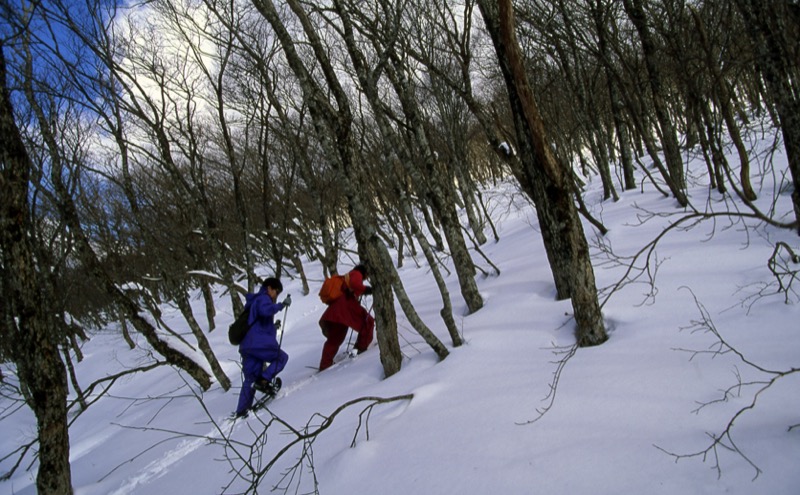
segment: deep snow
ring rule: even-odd
[[[441,363],[397,310],[404,357],[402,371],[384,380],[378,348],[316,374],[323,340],[316,322],[323,309],[315,294],[323,274],[317,262],[306,262],[313,293],[303,296],[299,280],[283,279],[295,303],[285,312],[283,346],[291,358],[282,375],[284,387],[268,410],[236,422],[226,420],[236,403],[240,379],[237,349],[227,343],[226,329],[232,318],[228,296],[218,292],[217,329],[208,336],[234,387],[226,393],[216,385],[206,393],[168,367],[116,380],[107,395],[74,420],[70,430],[73,483],[78,495],[241,493],[248,485],[234,471],[243,469],[242,456],[259,469],[294,438],[280,423],[264,429],[272,413],[296,429],[318,425],[344,403],[363,397],[389,398],[413,393],[413,399],[379,404],[360,415],[370,403],[362,401],[343,410],[306,450],[313,454],[313,473],[306,464],[292,479],[281,479],[300,454],[299,446],[290,451],[260,480],[259,494],[280,483],[291,493],[313,492],[315,480],[321,494],[595,494],[800,494],[800,426],[800,382],[797,372],[781,378],[760,394],[755,407],[738,416],[724,445],[733,440],[739,453],[720,446],[705,456],[674,458],[706,450],[737,412],[751,403],[760,385],[730,386],[775,378],[742,360],[776,373],[800,368],[800,313],[796,292],[787,305],[782,294],[752,298],[762,286],[776,281],[766,264],[778,240],[800,253],[800,242],[793,232],[724,216],[705,220],[690,229],[673,229],[660,240],[649,263],[657,291],[650,291],[648,273],[612,294],[603,309],[611,339],[599,347],[580,349],[560,367],[574,341],[570,301],[557,301],[533,209],[510,184],[499,184],[484,191],[501,238],[480,247],[502,273],[477,279],[486,307],[467,317],[454,272],[447,277],[465,346],[453,349],[438,313],[442,302],[428,269],[408,257],[399,273],[421,317],[452,350]],[[611,231],[601,241],[618,256],[633,256],[682,213],[672,198],[665,198],[646,182],[639,190],[623,192],[620,202],[600,201],[599,183],[590,183],[586,202]],[[101,331],[83,346],[84,360],[76,366],[83,387],[100,378],[152,360],[142,338],[131,352],[113,327]],[[32,414],[25,408],[9,415],[12,403],[3,397],[0,447],[2,456],[33,437],[36,429]],[[625,267],[612,262],[587,225],[599,288],[611,287],[623,276]],[[702,173],[705,165],[695,164],[690,193],[695,207],[723,212],[729,207],[716,192],[709,193]],[[12,479],[0,483],[0,493],[34,494],[36,465],[29,455]],[[164,307],[165,322],[191,337],[176,308]],[[773,185],[760,182],[760,203],[766,210],[776,192]],[[742,354],[717,352],[719,341],[710,327]],[[789,192],[778,197],[778,211],[789,213]],[[202,298],[195,297],[196,315],[202,323]],[[0,464],[5,473],[17,458],[11,456]],[[490,265],[476,254],[475,262],[490,273]],[[662,215],[641,223],[646,211]]]

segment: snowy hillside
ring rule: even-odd
[[[323,309],[315,294],[301,295],[299,280],[283,280],[295,303],[284,314],[283,348],[291,356],[282,376],[284,387],[268,410],[232,423],[227,419],[235,406],[241,381],[237,349],[227,343],[226,329],[232,318],[228,296],[218,293],[218,329],[208,337],[235,387],[226,393],[216,386],[201,395],[197,386],[167,367],[119,377],[104,397],[75,419],[70,429],[73,484],[79,495],[243,493],[254,475],[261,494],[276,486],[291,493],[403,495],[407,494],[752,494],[795,495],[800,489],[800,425],[800,393],[800,304],[795,291],[787,305],[782,294],[756,297],[765,285],[777,281],[766,265],[779,240],[800,253],[800,240],[794,233],[726,215],[680,224],[634,261],[639,270],[649,262],[649,271],[610,295],[603,309],[611,339],[606,344],[569,353],[574,342],[570,301],[554,301],[554,290],[533,209],[511,185],[505,184],[484,191],[501,237],[481,248],[502,273],[477,279],[486,303],[481,311],[467,317],[454,274],[449,277],[457,321],[466,343],[441,363],[398,311],[404,357],[402,371],[384,380],[377,347],[317,374],[323,338],[316,323]],[[601,202],[597,185],[591,184],[586,204],[611,231],[601,240],[587,227],[599,288],[610,288],[624,277],[629,260],[684,213],[646,182],[639,190],[624,192],[619,202]],[[100,378],[152,362],[142,338],[133,352],[111,327],[87,342],[76,372],[83,387]],[[405,287],[426,323],[451,346],[439,313],[441,300],[429,271],[409,259],[400,271]],[[3,456],[33,439],[36,425],[31,413],[3,398],[0,445]],[[1,494],[33,495],[36,464],[29,454],[12,479],[0,483]],[[698,177],[689,192],[696,207],[721,212],[729,206]],[[177,308],[164,307],[165,319],[174,330],[187,330]],[[759,203],[767,211],[777,191],[763,183]],[[316,289],[323,274],[318,262],[305,265]],[[789,196],[779,196],[777,211],[789,211]],[[321,427],[325,429],[302,441],[295,435]],[[10,455],[0,465],[5,473],[17,458]],[[196,297],[196,315],[203,315],[202,298]],[[295,444],[267,469],[280,450]],[[394,399],[381,404],[363,397]],[[486,262],[477,255],[474,260],[489,271]],[[718,446],[712,442],[730,427]]]

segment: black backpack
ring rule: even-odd
[[[229,327],[228,335],[230,343],[233,345],[239,345],[245,337],[250,327],[248,324],[249,310],[243,310],[237,318]]]

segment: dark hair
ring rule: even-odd
[[[364,264],[358,263],[354,268],[354,270],[359,271],[365,279],[369,277],[369,273],[367,268]]]
[[[275,289],[280,294],[283,290],[283,286],[281,282],[278,278],[272,277],[264,279],[262,283],[262,287],[269,287]]]

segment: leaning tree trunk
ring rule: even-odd
[[[468,220],[468,223],[478,245],[484,245],[488,240],[484,231],[484,227],[485,223],[482,217],[482,210],[478,207],[478,202],[476,198],[478,194],[477,188],[466,164],[469,164],[469,158],[465,156],[458,162],[450,162],[449,167],[455,172],[458,182],[458,189],[464,205],[464,209]],[[464,164],[459,167],[459,163]]]
[[[429,60],[422,60],[426,67],[442,79],[452,91],[458,93],[477,120],[491,146],[508,166],[524,191],[532,200],[544,194],[541,181],[527,180],[523,165],[516,151],[510,151],[505,138],[498,130],[491,112],[474,96],[469,79],[459,80],[453,80],[446,74],[439,70],[439,67]],[[541,231],[549,264],[551,268],[558,299],[565,299],[570,297],[570,281],[567,276],[568,270],[567,257],[565,253],[556,251],[552,239],[558,236],[557,226],[545,224],[540,217]],[[536,206],[538,216],[541,208]],[[423,213],[427,213],[427,209],[423,208]],[[538,187],[538,191],[533,190]]]
[[[740,133],[739,126],[734,116],[732,92],[729,87],[727,81],[721,71],[719,63],[705,27],[700,16],[695,8],[689,7],[699,37],[703,48],[706,64],[713,77],[715,100],[724,119],[729,134],[739,156],[740,168],[740,182],[745,201],[755,201],[757,197],[750,179],[750,158]],[[717,182],[722,188],[722,181]]]
[[[790,49],[796,45],[797,38],[790,33],[792,29],[797,30],[798,14],[793,16],[788,9],[795,8],[790,2],[761,2],[757,0],[737,0],[736,4],[744,19],[746,28],[755,47],[759,60],[759,66],[766,83],[766,89],[776,108],[784,141],[789,170],[792,178],[794,189],[791,196],[795,215],[796,231],[800,234],[800,91],[800,74]]]
[[[215,319],[216,315],[216,309],[214,301],[213,294],[210,284],[205,281],[201,281],[201,289],[206,311],[206,318],[208,322],[208,333],[212,332],[216,327]]]
[[[443,305],[440,311],[440,314],[446,326],[454,347],[462,346],[463,342],[457,328],[453,315],[452,305],[449,290],[439,268],[439,262],[436,258],[431,246],[413,215],[409,201],[404,191],[398,186],[396,190],[402,214],[406,217],[412,231],[418,241],[427,261],[439,289],[441,296]]]
[[[287,4],[300,22],[328,87],[323,89],[311,74],[296,49],[295,43],[278,13],[272,0],[253,0],[255,7],[272,27],[309,106],[309,110],[322,145],[329,155],[337,173],[341,174],[345,183],[356,185],[360,183],[359,169],[354,159],[354,146],[352,142],[352,115],[347,95],[338,80],[338,76],[327,55],[326,48],[299,2],[295,0],[289,0]],[[389,377],[399,371],[402,357],[397,336],[397,326],[390,273],[393,269],[390,257],[386,268],[381,251],[384,247],[378,237],[368,204],[360,190],[355,187],[347,190],[346,196],[360,255],[370,269],[370,275],[374,281],[375,316],[378,341],[385,376]],[[335,109],[327,98],[327,94],[332,94],[337,104]]]
[[[36,97],[31,81],[27,81],[24,88],[28,102],[37,120],[43,141],[49,154],[50,178],[55,196],[57,213],[71,232],[76,256],[84,266],[88,275],[94,277],[112,299],[125,313],[131,323],[141,333],[156,352],[160,354],[171,364],[186,371],[205,390],[211,386],[210,378],[206,371],[189,357],[174,349],[158,337],[156,330],[139,314],[140,308],[127,297],[102,265],[85,231],[78,213],[78,209],[64,181],[67,174],[64,169],[65,165],[50,121],[45,115]]]
[[[228,391],[231,386],[231,381],[225,373],[214,353],[209,342],[193,314],[188,295],[180,289],[176,289],[175,301],[194,336],[203,355],[206,359],[215,377],[224,391]]]
[[[387,121],[384,107],[381,102],[377,86],[377,78],[367,70],[365,58],[355,41],[353,26],[339,1],[334,0],[334,4],[342,20],[344,37],[353,65],[373,111],[378,128],[387,145],[384,149],[384,156],[387,163],[392,163],[394,155],[388,149],[406,156],[406,149]],[[418,238],[440,287],[444,287],[443,297],[445,304],[442,314],[456,346],[461,344],[453,319],[449,295],[444,284],[428,243],[419,233],[419,227],[411,214],[407,198],[399,180],[395,184],[395,192],[400,203],[400,213],[403,223],[408,223]],[[419,317],[407,295],[398,274],[394,270],[388,274],[393,282],[394,291],[403,310],[412,325],[442,360],[450,353],[438,338]],[[403,160],[410,168],[405,169],[412,175],[418,173],[409,160]],[[413,238],[410,242],[413,246]],[[388,254],[384,255],[388,260]]]
[[[676,131],[665,100],[664,84],[657,60],[658,52],[653,36],[647,24],[647,17],[641,0],[623,0],[624,9],[637,30],[642,47],[645,65],[648,73],[648,77],[656,118],[659,124],[665,160],[670,177],[677,189],[684,193],[686,189],[685,174]]]
[[[479,6],[496,51],[499,64],[505,80],[514,120],[524,168],[529,179],[545,187],[531,187],[539,196],[533,199],[541,212],[540,217],[546,224],[542,226],[543,232],[548,224],[560,226],[559,235],[551,239],[554,248],[569,252],[567,266],[573,310],[575,315],[578,346],[598,345],[608,339],[604,326],[596,291],[595,281],[590,259],[588,246],[572,196],[571,177],[555,158],[547,141],[543,122],[540,115],[525,72],[523,58],[516,38],[513,8],[510,0],[478,0]]]
[[[415,150],[422,150],[414,162],[424,161],[424,174],[410,162],[405,162],[410,175],[414,178],[415,185],[426,192],[425,196],[436,213],[441,224],[450,250],[462,294],[470,314],[483,308],[483,301],[475,280],[475,267],[463,236],[455,205],[454,185],[443,165],[436,162],[423,125],[423,113],[404,74],[405,68],[400,66],[396,68],[387,67],[387,73],[402,106],[410,132],[408,134],[413,137]],[[396,56],[391,57],[396,65],[401,65],[400,57]]]
[[[33,246],[29,243],[36,237],[30,234],[29,180],[32,164],[15,121],[6,79],[6,69],[3,45],[0,41],[0,188],[2,195],[0,201],[0,252],[2,256],[2,285],[4,322],[0,327],[2,355],[10,358],[16,365],[21,385],[29,391],[28,404],[36,415],[39,447],[36,485],[38,494],[72,494],[67,415],[67,375],[57,347],[62,337],[50,307],[53,297],[48,285],[39,283]]]

